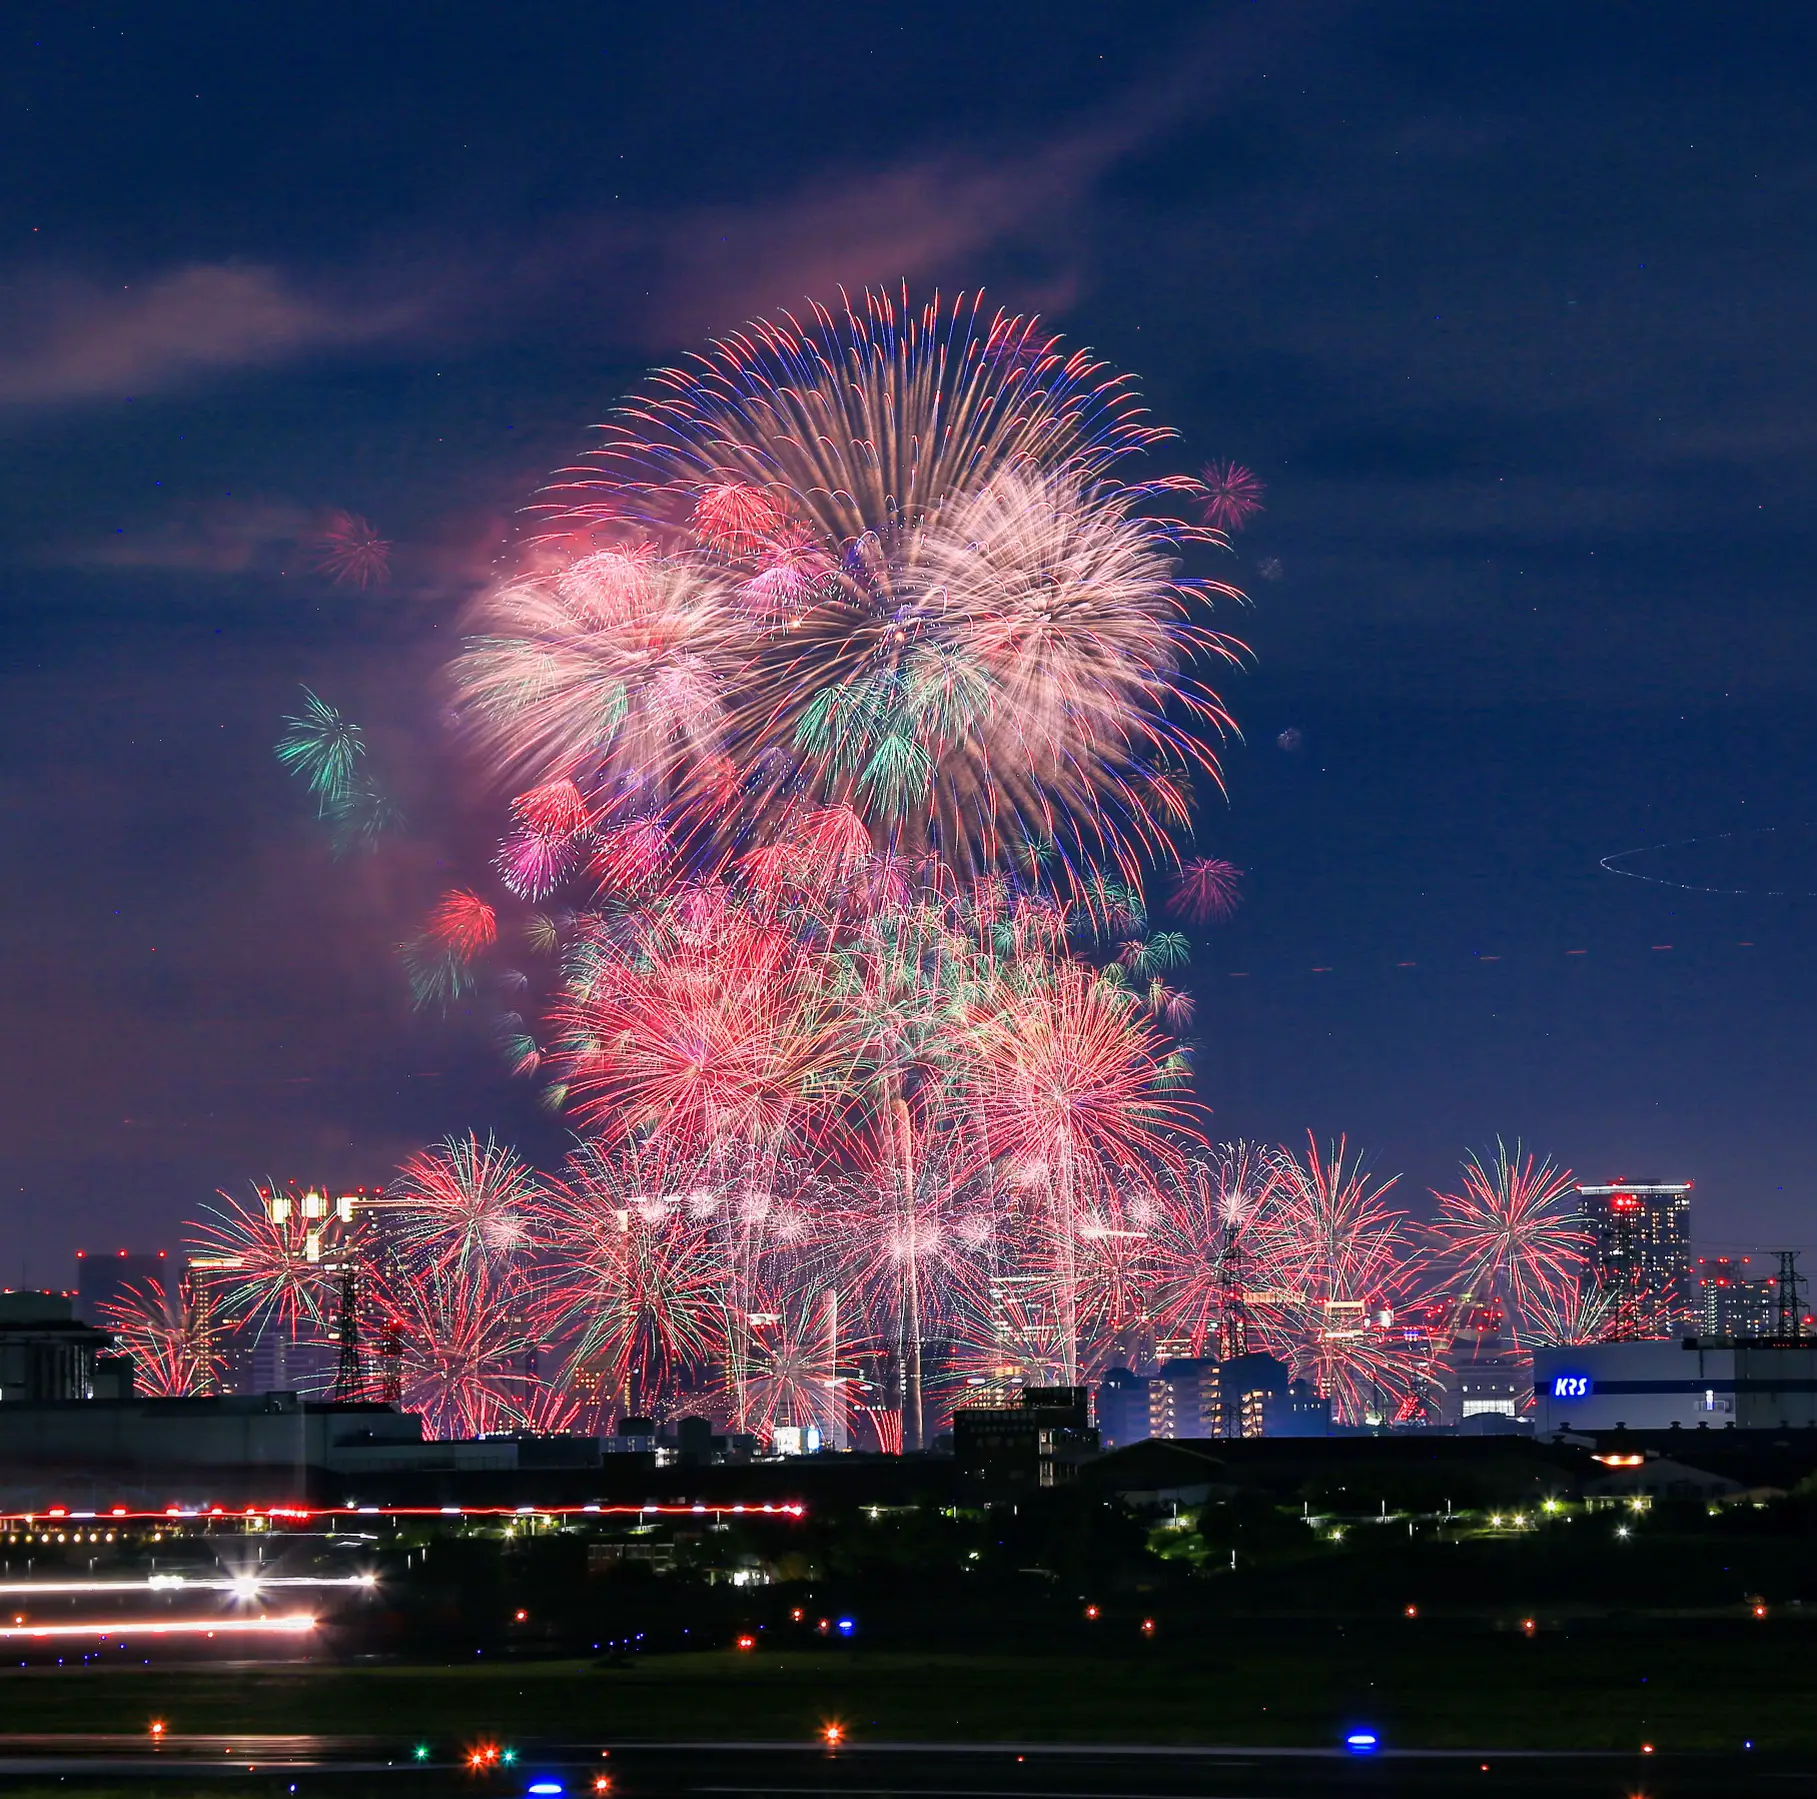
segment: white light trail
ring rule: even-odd
[[[25,1639],[84,1636],[161,1636],[183,1634],[296,1634],[311,1631],[318,1621],[311,1614],[289,1614],[254,1618],[213,1617],[177,1619],[111,1619],[72,1623],[9,1625],[0,1627],[0,1638]]]
[[[268,1589],[283,1588],[329,1589],[334,1588],[370,1588],[376,1585],[376,1576],[370,1574],[342,1577],[277,1576],[194,1577],[162,1573],[141,1579],[52,1580],[0,1582],[0,1596],[196,1591],[223,1591],[248,1599]]]

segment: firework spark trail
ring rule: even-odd
[[[1349,1423],[1392,1415],[1409,1396],[1415,1377],[1402,1343],[1381,1333],[1377,1320],[1401,1295],[1406,1279],[1406,1219],[1383,1202],[1399,1176],[1372,1182],[1360,1156],[1351,1158],[1342,1138],[1324,1154],[1309,1133],[1305,1156],[1286,1160],[1254,1235],[1276,1299],[1256,1312],[1257,1333],[1332,1400],[1334,1418]]]
[[[225,1363],[208,1320],[196,1308],[184,1281],[169,1284],[152,1278],[122,1287],[119,1297],[99,1302],[97,1322],[115,1336],[117,1347],[133,1358],[133,1390],[158,1398],[174,1398],[218,1392]]]
[[[407,1161],[385,1195],[394,1239],[405,1258],[438,1271],[462,1271],[477,1260],[499,1272],[521,1261],[531,1245],[532,1217],[541,1197],[537,1176],[514,1152],[489,1134],[483,1141],[471,1133],[463,1137],[451,1136]]]
[[[1636,1298],[1613,1288],[1598,1287],[1580,1276],[1577,1280],[1536,1288],[1526,1323],[1525,1346],[1569,1347],[1608,1340],[1626,1334],[1624,1317]],[[1638,1296],[1643,1305],[1647,1296]]]
[[[295,1341],[324,1332],[330,1308],[333,1264],[347,1227],[338,1213],[323,1209],[313,1215],[302,1197],[268,1181],[249,1204],[220,1192],[221,1206],[207,1208],[202,1219],[190,1226],[187,1241],[194,1265],[219,1278],[224,1289],[222,1309],[226,1320],[256,1340],[271,1329]]]
[[[1434,1227],[1440,1263],[1448,1267],[1456,1290],[1485,1304],[1500,1299],[1516,1343],[1528,1341],[1531,1319],[1564,1316],[1567,1292],[1579,1286],[1589,1239],[1575,1215],[1573,1175],[1545,1159],[1537,1161],[1517,1140],[1511,1150],[1498,1138],[1492,1157],[1467,1156],[1463,1164],[1461,1192],[1435,1194],[1440,1208]]]

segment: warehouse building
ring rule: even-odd
[[[1621,1342],[1535,1350],[1534,1363],[1536,1419],[1539,1433],[1706,1428],[1768,1429],[1817,1426],[1817,1342],[1764,1339],[1711,1341],[1688,1338]]]

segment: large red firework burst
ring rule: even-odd
[[[1588,1239],[1571,1200],[1574,1190],[1571,1172],[1526,1152],[1517,1140],[1512,1149],[1498,1140],[1492,1155],[1465,1157],[1460,1191],[1436,1194],[1440,1209],[1433,1226],[1440,1258],[1460,1295],[1471,1296],[1481,1305],[1501,1301],[1516,1341],[1528,1341],[1535,1323],[1569,1316],[1569,1295],[1583,1286]]]
[[[542,1302],[548,1325],[569,1344],[570,1366],[595,1377],[602,1403],[613,1402],[627,1412],[661,1415],[667,1410],[682,1371],[722,1360],[726,1341],[727,1289],[723,1235],[714,1227],[720,1194],[710,1171],[685,1162],[675,1166],[632,1140],[614,1145],[587,1143],[575,1155],[565,1180],[551,1185],[542,1213],[542,1233],[548,1247]]]
[[[116,1298],[100,1303],[97,1321],[115,1336],[117,1346],[132,1357],[134,1391],[161,1399],[216,1393],[226,1366],[219,1339],[206,1315],[197,1310],[187,1280],[167,1282],[152,1278],[127,1285]]]
[[[1350,1423],[1393,1420],[1411,1395],[1416,1377],[1405,1334],[1394,1329],[1394,1313],[1408,1275],[1406,1219],[1383,1202],[1398,1177],[1372,1181],[1361,1156],[1351,1157],[1342,1138],[1323,1153],[1310,1134],[1304,1156],[1285,1160],[1255,1238],[1269,1282],[1268,1302],[1255,1308],[1259,1334],[1332,1401],[1334,1418]]]

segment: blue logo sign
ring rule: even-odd
[[[1561,1374],[1554,1375],[1552,1386],[1552,1397],[1556,1399],[1574,1399],[1590,1397],[1594,1383],[1589,1375]]]

